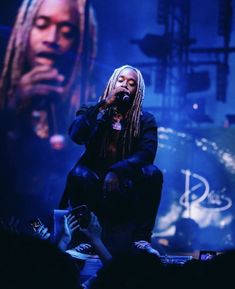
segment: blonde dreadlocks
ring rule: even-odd
[[[0,81],[0,110],[6,108],[10,103],[15,105],[16,101],[14,93],[17,85],[23,73],[25,57],[30,31],[35,17],[39,8],[45,0],[24,0],[19,10],[16,20],[8,45],[5,58],[2,75]],[[79,98],[79,84],[75,81],[81,69],[81,57],[83,50],[83,46],[85,23],[85,12],[86,0],[74,0],[77,4],[77,8],[79,16],[78,22],[79,36],[80,34],[79,44],[77,49],[75,63],[72,71],[71,76],[66,88],[66,96],[70,96],[70,103],[74,106],[78,106]],[[89,15],[89,28],[90,50],[89,55],[91,59],[95,58],[96,54],[97,35],[95,18],[93,9],[90,6]],[[73,100],[76,96],[76,101]]]
[[[136,68],[129,65],[125,65],[121,67],[116,69],[115,69],[113,73],[108,82],[103,94],[99,99],[99,101],[101,101],[105,99],[114,88],[117,81],[119,75],[121,71],[127,68],[134,70],[137,74],[137,78],[138,80],[137,84],[137,88],[134,100],[132,106],[127,114],[126,123],[127,124],[124,132],[123,147],[122,152],[122,156],[124,159],[127,155],[127,154],[131,152],[132,142],[133,142],[133,138],[138,137],[140,133],[140,119],[143,100],[144,100],[144,96],[145,86],[143,77],[140,71]]]

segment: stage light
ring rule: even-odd
[[[185,108],[186,113],[190,119],[197,123],[212,123],[213,121],[210,116],[206,114],[205,105],[205,99],[203,98],[199,98],[197,99],[187,100]]]

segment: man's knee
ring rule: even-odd
[[[99,177],[97,176],[95,172],[86,167],[78,165],[75,165],[73,169],[69,172],[67,179],[66,191],[67,189],[72,197],[72,193],[73,194],[77,195],[79,193],[80,195],[85,194],[89,194],[93,192],[91,191],[95,191],[98,190],[100,181],[99,182]]]
[[[99,177],[93,171],[86,167],[78,165],[75,165],[73,169],[69,172],[66,185],[65,194],[67,196],[67,200],[69,200],[71,207],[75,207],[81,204],[86,204],[91,210],[95,210],[100,197],[100,186]]]
[[[83,166],[77,165],[75,165],[71,171],[69,173],[69,178],[76,179],[81,179],[93,181],[98,181],[99,179],[95,172],[94,172],[88,168]]]

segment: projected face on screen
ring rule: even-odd
[[[78,27],[78,22],[79,20],[76,6],[76,1],[72,0],[45,0],[40,7],[34,19],[32,28],[30,32],[27,50],[27,61],[30,68],[40,65],[45,65],[56,68],[62,71],[67,69],[71,66],[75,56],[75,49],[77,48],[79,36]]]

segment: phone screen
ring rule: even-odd
[[[76,207],[69,211],[69,214],[73,214],[83,228],[87,227],[89,225],[91,217],[90,212],[87,206],[86,205],[83,205]]]

